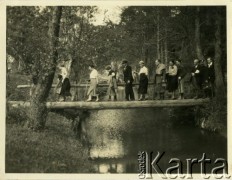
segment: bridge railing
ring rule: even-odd
[[[71,95],[72,93],[71,101],[81,101],[86,100],[87,97],[86,96],[87,91],[90,84],[88,83],[81,83],[77,84],[71,84]],[[100,94],[101,98],[103,101],[108,99],[107,94],[107,92],[108,84],[104,83],[100,83],[99,85],[98,83],[98,93]],[[18,90],[23,92],[25,97],[24,100],[30,99],[29,98],[29,90],[31,86],[32,85],[29,84],[25,85],[18,85],[17,88]],[[191,85],[192,84],[187,81],[185,83],[185,97],[187,98],[191,98],[193,93],[193,89]],[[118,83],[118,100],[123,100],[125,99],[125,95],[124,88],[125,84],[123,83]],[[154,84],[153,82],[149,82],[147,97],[149,99],[153,99],[154,89]],[[49,100],[52,101],[56,101],[57,97],[57,96],[54,90],[53,89],[50,91]],[[138,89],[139,83],[133,83],[133,89],[135,94],[135,98],[138,99]],[[169,96],[168,92],[165,92],[165,99],[169,99],[168,95]],[[57,84],[53,84],[51,88],[55,88]],[[176,93],[178,94],[178,90]]]

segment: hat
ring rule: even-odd
[[[111,68],[110,64],[109,66],[108,64],[105,69],[108,70],[112,69]]]
[[[139,64],[144,64],[144,61],[139,61]]]
[[[122,64],[127,64],[129,62],[125,60],[124,61],[123,59]]]

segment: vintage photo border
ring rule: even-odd
[[[93,1],[75,0],[32,0],[0,0],[0,18],[1,16],[0,25],[0,31],[1,39],[0,37],[1,44],[0,49],[1,61],[0,61],[2,69],[0,71],[0,75],[1,79],[0,83],[1,89],[0,87],[1,104],[0,113],[1,117],[0,126],[1,127],[0,134],[0,180],[5,179],[79,179],[135,179],[139,179],[137,174],[71,174],[53,174],[27,173],[5,173],[5,122],[6,116],[5,112],[6,106],[6,59],[6,7],[9,6],[49,6],[62,5],[67,6],[71,6],[100,5],[104,3],[105,6],[110,5],[126,6],[133,5],[137,5],[164,6],[168,5],[173,6],[177,5],[178,6],[205,5],[210,6],[223,5],[227,6],[227,77],[227,81],[228,87],[227,96],[228,104],[227,109],[228,113],[227,120],[227,150],[228,156],[229,174],[232,175],[232,144],[231,140],[232,132],[231,133],[232,125],[231,119],[232,117],[231,105],[232,95],[232,82],[230,69],[232,66],[232,23],[232,0],[168,0],[133,0],[114,0],[116,1],[108,0],[97,0]],[[194,179],[202,179],[201,174],[193,175]],[[158,175],[153,174],[153,179],[161,179]]]

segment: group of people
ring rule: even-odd
[[[179,95],[178,99],[184,99],[185,85],[185,81],[189,81],[185,78],[187,74],[186,68],[182,65],[181,59],[177,59],[176,61],[169,61],[169,64],[167,68],[162,62],[161,64],[160,60],[155,60],[156,67],[155,72],[154,85],[155,83],[154,90],[154,99],[164,99],[164,95],[166,89],[167,90],[171,93],[171,99],[176,99],[175,94],[176,90],[178,90]],[[194,99],[202,98],[207,97],[213,97],[214,95],[214,86],[215,76],[214,65],[212,59],[209,57],[206,62],[198,60],[199,59],[194,59],[193,63],[194,65],[191,71],[190,81],[192,84],[194,88],[194,95],[195,93]]]
[[[177,89],[179,95],[178,99],[184,99],[185,85],[184,86],[185,82],[189,80],[185,78],[187,74],[186,68],[182,65],[182,61],[179,59],[175,60],[177,61],[170,60],[167,68],[160,60],[156,60],[155,63],[156,65],[154,83],[154,94],[153,99],[164,99],[164,94],[167,89],[171,94],[171,99],[176,99],[175,94],[175,93]],[[190,81],[192,84],[194,88],[194,99],[202,98],[206,97],[210,97],[210,98],[214,96],[214,86],[215,76],[214,65],[212,59],[209,57],[206,62],[198,60],[199,59],[194,59],[193,63],[194,65],[191,71]]]
[[[181,60],[177,59],[176,61],[171,60],[167,66],[158,59],[155,62],[154,85],[154,89],[153,100],[163,100],[165,96],[165,92],[167,91],[171,93],[171,99],[175,99],[178,97],[175,96],[177,89],[179,95],[178,99],[184,99],[185,85],[186,77],[185,79],[187,73],[186,69],[182,64]],[[195,99],[202,97],[210,97],[214,96],[214,84],[215,78],[214,65],[212,60],[209,56],[205,65],[204,62],[197,59],[194,60],[194,65],[191,72],[191,76],[190,80],[193,85],[195,93]],[[121,64],[123,71],[123,78],[125,85],[125,100],[130,101],[136,100],[133,89],[133,84],[135,76],[139,77],[138,100],[141,101],[145,100],[148,88],[148,82],[149,74],[148,69],[145,65],[144,61],[139,62],[140,69],[138,72],[132,71],[132,67],[128,63],[125,59]],[[117,75],[118,71],[112,65],[108,65],[106,69],[108,77],[108,89],[107,93],[109,98],[107,99],[117,101]],[[93,65],[89,65],[90,74],[89,77],[90,86],[87,92],[88,97],[87,102],[92,101],[92,97],[96,97],[96,101],[99,101],[99,94],[97,93],[98,77],[98,72]],[[60,85],[59,93],[65,101],[65,97],[70,95],[70,83],[68,78],[66,77],[67,73],[64,67],[60,67],[61,72],[58,76]]]

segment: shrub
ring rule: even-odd
[[[218,98],[213,98],[209,103],[202,107],[198,108],[197,113],[197,122],[199,126],[205,129],[216,132],[221,132],[226,131],[227,127],[227,101],[226,97],[222,97],[224,98],[216,99]]]
[[[6,116],[6,123],[9,124],[20,124],[24,125],[24,124],[28,119],[29,118],[27,113],[25,109],[21,108],[12,108],[8,110]]]

